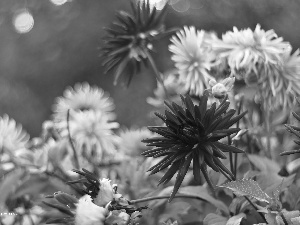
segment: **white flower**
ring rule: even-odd
[[[100,207],[93,203],[91,198],[89,195],[85,195],[79,199],[79,201],[77,205],[75,219],[75,225],[104,225],[104,221],[108,213],[108,210],[102,207]]]
[[[16,123],[15,120],[9,118],[9,116],[5,114],[3,117],[0,117],[0,149],[2,149],[10,151],[14,151],[22,148],[26,148],[26,144],[27,145],[29,140],[29,136],[27,132],[23,131],[22,126]]]
[[[221,98],[225,97],[226,94],[232,90],[235,81],[235,77],[229,77],[221,81],[217,82],[215,80],[211,80],[209,83],[212,87],[212,95],[216,98]]]
[[[119,138],[114,134],[113,129],[119,128],[119,124],[116,122],[111,122],[105,113],[100,112],[88,111],[81,112],[73,113],[73,120],[71,120],[69,124],[70,132],[72,138],[80,155],[82,155],[87,158],[95,162],[99,162],[107,156],[112,156],[115,152],[116,146],[118,142]],[[68,133],[64,133],[61,135],[66,136]],[[64,132],[67,132],[66,128]]]
[[[103,179],[99,180],[100,184],[99,189],[100,187],[100,190],[95,200],[95,204],[99,205],[100,206],[104,206],[109,203],[109,202],[113,200],[114,196],[114,192],[113,188],[111,184],[111,180],[110,180],[106,178],[101,178]]]
[[[140,154],[150,148],[145,145],[145,144],[141,142],[144,139],[152,137],[153,135],[149,130],[145,128],[140,128],[142,129],[126,129],[121,131],[119,135],[120,136],[119,147],[119,152],[123,153],[130,156],[140,156],[142,155]]]
[[[208,85],[209,80],[214,79],[208,72],[211,68],[216,58],[215,54],[211,50],[205,39],[207,38],[211,39],[211,35],[207,34],[203,30],[199,31],[196,30],[195,27],[184,27],[184,29],[180,31],[174,36],[171,39],[172,44],[169,46],[169,50],[173,53],[172,59],[175,63],[176,68],[178,69],[180,82],[184,82],[186,90],[189,90],[192,94],[201,95]]]
[[[59,123],[66,120],[67,116],[67,112],[69,109],[76,112],[92,110],[93,111],[99,111],[102,113],[106,114],[109,119],[114,119],[115,115],[112,111],[114,110],[115,106],[112,100],[107,93],[105,93],[103,89],[95,86],[91,87],[88,83],[77,83],[73,88],[69,87],[64,91],[63,96],[56,99],[56,103],[53,107],[54,115],[54,122]]]
[[[212,49],[218,53],[221,58],[226,58],[231,69],[234,74],[238,75],[243,69],[246,75],[251,72],[258,74],[257,67],[262,66],[273,64],[277,65],[281,63],[281,59],[282,55],[290,45],[286,42],[283,42],[283,38],[278,38],[276,33],[272,30],[265,31],[261,29],[260,25],[258,24],[253,32],[249,27],[248,29],[238,30],[235,26],[232,31],[228,31],[222,36],[222,40],[212,40],[211,43]]]

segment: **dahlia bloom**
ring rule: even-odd
[[[92,87],[87,83],[76,83],[74,88],[70,87],[65,90],[62,97],[57,98],[54,106],[53,107],[54,114],[53,116],[54,122],[58,124],[59,129],[59,123],[66,121],[68,109],[76,112],[87,111],[91,110],[92,111],[104,113],[110,119],[114,119],[115,115],[112,111],[114,110],[115,106],[112,99],[110,98],[108,94],[104,92],[104,90],[96,86]]]
[[[95,202],[95,204],[100,206],[104,206],[113,200],[114,196],[114,193],[113,188],[111,184],[111,180],[110,180],[106,178],[101,178],[103,179],[99,180],[100,184],[99,188],[100,190],[94,202]]]
[[[174,36],[171,39],[172,44],[169,46],[169,50],[174,54],[171,58],[174,62],[179,74],[179,81],[185,83],[185,89],[189,91],[192,94],[201,95],[208,86],[209,80],[214,79],[209,73],[209,71],[214,64],[216,59],[216,55],[211,51],[210,47],[207,43],[206,39],[211,39],[212,35],[206,34],[204,30],[199,31],[194,27],[184,27],[184,29],[180,31]]]
[[[113,129],[119,128],[119,124],[116,122],[111,122],[105,113],[98,111],[99,112],[89,111],[82,111],[84,112],[72,113],[73,119],[69,123],[70,134],[73,139],[79,154],[85,157],[90,160],[98,162],[106,157],[111,156],[115,153],[116,146],[118,142],[119,138],[114,134]],[[67,135],[67,133],[63,133],[63,137]]]
[[[28,143],[29,139],[29,134],[23,130],[21,125],[16,123],[16,121],[8,117],[10,116],[6,115],[6,113],[3,117],[0,117],[0,149],[11,151],[9,152],[14,151],[20,149],[25,148]]]
[[[78,202],[77,205],[75,217],[75,225],[104,225],[104,222],[106,217],[108,213],[108,210],[102,207],[97,206],[97,205],[92,202],[92,198],[88,195],[84,195],[86,196],[81,197]]]
[[[253,32],[249,27],[248,29],[238,30],[235,26],[232,31],[228,31],[222,36],[222,40],[215,40],[211,41],[211,46],[214,51],[222,58],[226,58],[233,74],[238,76],[242,71],[242,77],[252,72],[258,75],[257,66],[262,65],[276,65],[281,64],[281,59],[282,55],[290,45],[286,42],[283,42],[283,38],[277,36],[277,34],[272,30],[266,31],[260,28],[262,27],[258,24]]]

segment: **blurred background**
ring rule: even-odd
[[[151,69],[146,70],[134,77],[129,87],[113,86],[113,74],[104,74],[99,56],[102,43],[101,39],[104,34],[103,27],[108,26],[112,23],[116,11],[129,9],[129,0],[0,0],[0,116],[7,114],[21,124],[33,137],[39,135],[43,121],[50,118],[52,106],[56,97],[61,96],[66,86],[72,86],[76,83],[86,81],[91,84],[97,85],[110,93],[116,104],[117,119],[120,124],[128,127],[150,125],[149,113],[152,109],[146,102],[146,98],[153,95],[153,90],[157,85]],[[300,19],[300,1],[294,0],[171,0],[165,23],[167,27],[180,27],[184,25],[194,25],[199,29],[214,30],[220,35],[235,26],[239,28],[254,28],[258,22],[264,30],[272,29],[285,40],[291,42],[294,50],[300,46],[300,27],[298,23]],[[154,57],[161,71],[166,71],[173,67],[167,47],[170,43],[168,36],[165,40],[155,45]],[[150,2],[157,2],[162,4],[164,0],[150,0]]]

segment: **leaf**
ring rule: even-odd
[[[293,225],[300,225],[300,217],[294,217],[296,218],[292,218],[291,221]]]
[[[242,220],[242,219],[246,217],[246,214],[245,213],[241,213],[232,217],[227,221],[226,225],[240,225],[240,224]]]
[[[20,181],[20,180],[24,175],[24,171],[20,170],[15,170],[9,173],[5,176],[3,180],[1,180],[0,187],[0,210],[2,210],[3,212],[4,205],[9,195],[10,195],[14,188]]]
[[[249,153],[248,157],[251,162],[255,167],[261,171],[265,171],[276,172],[276,173],[280,171],[281,168],[280,167],[276,162],[269,159],[268,158],[257,155],[250,155]]]
[[[233,191],[236,195],[243,196],[250,196],[260,201],[261,201],[269,203],[270,197],[264,192],[262,190],[256,181],[249,179],[244,179],[240,180],[234,181],[218,186],[221,187],[227,188]]]
[[[208,214],[204,219],[203,222],[204,225],[226,225],[227,218],[224,217],[213,213]]]
[[[205,200],[210,203],[217,208],[221,210],[227,214],[229,214],[229,210],[227,206],[221,201],[218,200],[214,198],[208,193],[207,189],[203,186],[187,186],[180,189],[179,188],[179,193],[181,194],[190,195],[194,195],[199,197]]]

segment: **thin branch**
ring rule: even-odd
[[[78,158],[76,150],[71,136],[69,123],[70,117],[70,109],[68,109],[67,114],[67,124],[68,136],[71,147],[73,151],[74,158],[75,164],[76,169],[80,170],[80,167]]]
[[[129,201],[130,204],[134,204],[144,202],[156,200],[161,199],[168,199],[171,197],[168,195],[166,196],[160,196],[148,197],[140,199],[134,200]],[[175,195],[174,198],[186,198],[195,199],[207,202],[208,201],[198,196],[191,195],[187,195],[177,194],[179,195]]]

